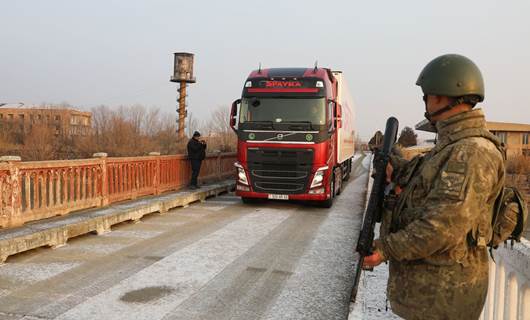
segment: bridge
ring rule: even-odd
[[[386,307],[385,292],[386,266],[381,266],[373,273],[363,273],[357,304],[350,304],[350,296],[357,257],[354,251],[370,181],[369,176],[370,156],[357,155],[353,167],[353,175],[331,209],[318,208],[308,204],[278,201],[244,204],[231,192],[234,154],[208,155],[201,176],[203,186],[198,190],[189,191],[184,188],[189,178],[189,169],[185,156],[162,156],[154,154],[147,157],[125,158],[108,158],[99,153],[94,159],[65,161],[23,162],[8,157],[0,166],[0,226],[0,257],[4,262],[0,268],[0,319],[312,319],[399,319]],[[482,319],[530,319],[530,243],[524,239],[522,243],[497,250],[490,271],[490,290]]]

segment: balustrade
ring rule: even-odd
[[[14,158],[6,158],[5,162],[0,163],[0,228],[17,226],[29,221],[42,219],[92,207],[104,206],[114,202],[126,200],[148,195],[154,195],[184,187],[189,183],[191,168],[185,155],[168,156],[152,155],[143,157],[107,158],[105,154],[95,154],[98,159],[21,162]],[[227,178],[233,175],[233,164],[237,158],[235,153],[209,154],[203,162],[199,179],[204,181]]]

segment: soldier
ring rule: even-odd
[[[370,151],[372,151],[372,153],[376,153],[381,147],[383,143],[383,139],[384,137],[381,131],[378,130],[370,140],[369,139],[368,146]]]
[[[426,110],[425,116],[437,128],[438,138],[436,146],[425,156],[419,156],[408,162],[393,156],[387,172],[394,170],[394,181],[401,191],[391,213],[389,233],[374,241],[374,254],[365,258],[363,267],[372,267],[389,260],[389,277],[387,291],[393,312],[406,319],[478,319],[483,308],[488,286],[488,252],[486,246],[492,234],[491,222],[494,204],[504,185],[504,156],[500,141],[486,129],[484,115],[482,109],[473,109],[476,104],[484,100],[484,88],[482,76],[477,66],[469,59],[461,55],[447,54],[433,60],[425,66],[416,83],[423,91]]]

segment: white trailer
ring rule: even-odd
[[[337,163],[341,164],[353,157],[355,150],[355,106],[345,78],[341,71],[332,71],[332,73],[337,80],[337,102],[340,107],[339,107],[341,119],[340,124],[337,129]]]

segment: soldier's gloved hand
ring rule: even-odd
[[[376,266],[387,260],[382,250],[381,249],[381,244],[379,239],[375,239],[373,244],[374,250],[371,256],[366,256],[363,261],[363,269],[370,269]]]
[[[390,161],[389,161],[386,168],[386,181],[389,185],[392,181],[392,179],[393,167]]]
[[[382,256],[379,251],[374,251],[372,255],[365,257],[363,263],[363,269],[370,269],[381,264],[384,260]]]

